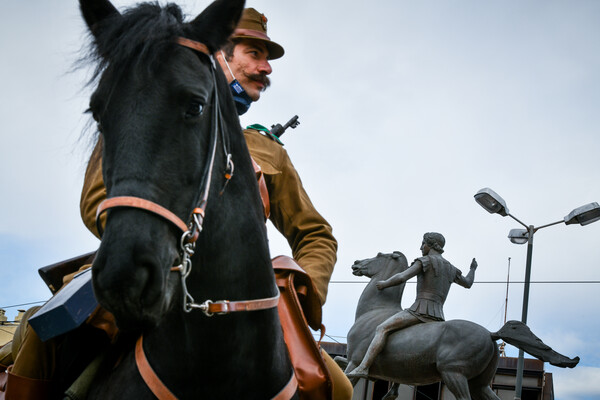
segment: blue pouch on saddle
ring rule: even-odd
[[[69,283],[58,292],[47,302],[29,319],[29,323],[43,342],[50,339],[70,331],[80,326],[88,318],[98,305],[98,303],[93,293],[91,268],[90,268],[76,275]]]

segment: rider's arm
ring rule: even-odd
[[[417,259],[409,268],[402,272],[396,274],[384,281],[377,282],[377,289],[381,290],[388,287],[399,285],[405,282],[411,278],[419,274],[422,270],[422,262]]]
[[[244,133],[250,152],[255,161],[260,165],[264,173],[269,195],[271,210],[270,220],[287,240],[291,248],[293,257],[296,261],[307,273],[310,277],[318,294],[321,304],[325,303],[329,284],[337,256],[337,242],[332,233],[332,229],[328,222],[321,216],[312,203],[302,184],[301,180],[288,155],[282,146],[253,129],[246,129]]]
[[[466,277],[461,274],[463,273],[458,272],[454,282],[466,288],[470,288],[472,285],[474,281],[475,271],[477,267],[477,263],[474,257],[473,259],[470,268],[470,270]]]

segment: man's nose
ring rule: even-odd
[[[260,73],[264,73],[264,74],[268,75],[272,73],[272,69],[270,64],[267,59],[260,61],[258,68]]]

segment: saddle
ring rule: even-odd
[[[272,260],[277,285],[280,291],[278,310],[286,344],[298,383],[301,400],[332,400],[332,378],[321,353],[320,342],[325,332],[325,328],[321,323],[322,315],[320,302],[309,276],[291,257],[279,256]],[[39,269],[39,273],[55,296],[51,299],[52,307],[44,307],[29,321],[39,336],[48,339],[76,328],[88,320],[98,319],[92,311],[100,307],[91,306],[91,302],[97,305],[93,293],[89,291],[91,275],[90,270],[79,272],[80,268],[93,260],[96,252],[93,252]],[[321,338],[317,344],[309,327],[316,331],[321,331]],[[59,324],[53,323],[50,330],[45,323],[56,318],[63,322]],[[58,293],[66,277],[73,280]],[[69,286],[73,286],[79,290],[65,290]],[[36,317],[43,324],[35,324]],[[114,335],[110,328],[107,333]],[[84,279],[87,283],[77,282]],[[105,329],[92,322],[95,326]],[[66,316],[73,314],[73,318]]]

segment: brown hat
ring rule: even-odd
[[[270,39],[267,35],[267,19],[265,15],[260,13],[253,8],[246,8],[243,12],[242,16],[234,32],[231,37],[232,39],[241,38],[262,40],[265,43],[269,52],[269,58],[274,59],[281,58],[284,54],[284,50],[282,46],[270,40]]]

